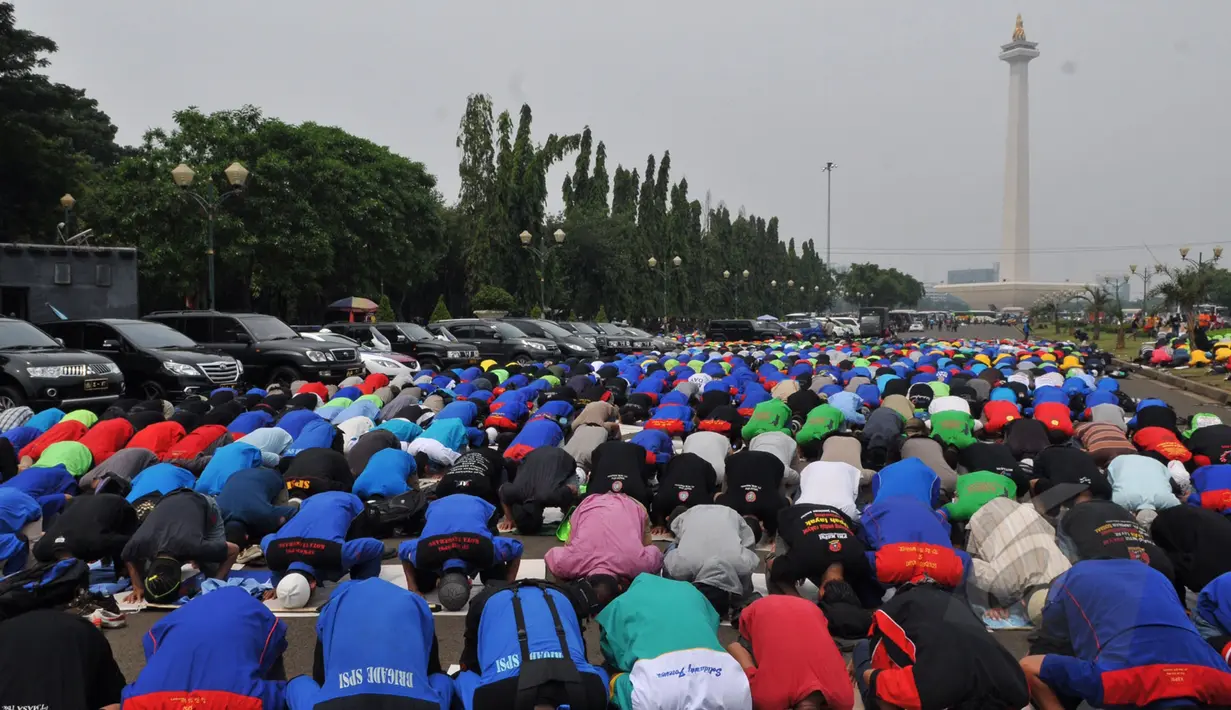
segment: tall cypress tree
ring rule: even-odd
[[[611,188],[606,166],[606,149],[604,143],[600,141],[596,149],[594,170],[589,182],[587,194],[585,201],[587,210],[594,214],[605,216],[608,214],[608,194]]]

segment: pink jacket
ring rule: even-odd
[[[565,546],[550,549],[545,556],[546,567],[557,579],[572,580],[598,574],[607,574],[630,580],[642,573],[657,574],[662,570],[663,554],[655,545],[643,546],[644,532],[648,517],[647,511],[639,502],[622,493],[604,493],[587,496],[571,515],[571,537]]]

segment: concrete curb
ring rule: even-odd
[[[1223,405],[1227,405],[1231,400],[1231,391],[1196,382],[1151,368],[1143,367],[1137,364],[1113,358],[1113,364],[1122,369],[1184,391],[1190,392]]]

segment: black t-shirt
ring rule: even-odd
[[[225,537],[208,539],[211,531],[221,523],[207,497],[189,490],[177,490],[163,497],[149,514],[123,549],[123,560],[141,564],[162,555],[185,561],[220,563],[225,560],[227,551]]]
[[[728,457],[725,462],[725,486],[727,493],[753,504],[763,499],[777,499],[782,484],[785,468],[781,460],[773,454],[765,451],[749,451],[745,450]],[[749,501],[749,493],[753,497]]]
[[[1072,541],[1080,559],[1137,559],[1150,565],[1170,579],[1174,580],[1174,569],[1165,551],[1154,543],[1149,533],[1134,517],[1129,511],[1113,502],[1104,500],[1090,500],[1076,505],[1063,514],[1060,523],[1061,530]]]
[[[1112,488],[1108,476],[1100,469],[1092,456],[1086,451],[1069,446],[1052,446],[1041,451],[1034,459],[1032,478],[1047,479],[1050,484],[1085,484],[1096,498],[1111,498]],[[1046,489],[1036,487],[1036,494]]]
[[[1195,456],[1202,456],[1208,459],[1210,464],[1220,464],[1231,463],[1231,426],[1220,424],[1199,428],[1189,437],[1185,443]]]
[[[621,441],[608,441],[601,444],[594,449],[591,456],[591,473],[587,486],[587,494],[593,494],[611,492],[623,493],[639,500],[648,501],[648,481],[652,472],[646,461],[646,450],[637,444]]]
[[[49,710],[94,710],[120,702],[125,679],[114,659],[110,645],[99,630],[83,619],[58,610],[37,610],[22,614],[0,624],[0,707],[27,708],[45,708]]]
[[[73,557],[90,562],[100,559],[105,556],[119,553],[139,527],[134,507],[123,497],[111,493],[74,497],[34,547],[35,557],[41,561],[52,561],[59,550],[67,550]]]
[[[357,477],[363,471],[371,457],[381,450],[400,447],[400,442],[395,434],[387,430],[372,430],[362,435],[345,455],[352,475]]]
[[[526,455],[518,468],[515,479],[505,487],[506,501],[540,501],[552,499],[553,495],[575,474],[576,462],[570,454],[560,447],[547,446],[537,448]]]
[[[791,411],[793,416],[801,416],[805,417],[814,409],[823,403],[819,395],[810,389],[800,389],[787,397],[786,402]]]
[[[717,475],[712,465],[699,455],[687,452],[673,456],[668,463],[660,485],[660,492],[669,491],[672,497],[675,497],[680,505],[692,505],[702,503],[712,503],[714,494],[717,490]]]
[[[697,408],[697,414],[699,419],[703,420],[709,418],[709,416],[716,408],[726,405],[730,405],[731,401],[730,394],[724,390],[710,390],[701,394]]]
[[[1005,443],[1010,449],[1016,459],[1033,458],[1040,452],[1050,445],[1047,427],[1042,422],[1032,419],[1018,419],[1009,423],[1005,429]]]
[[[314,480],[327,481],[338,485],[334,486],[324,486],[325,490],[350,490],[354,480],[345,455],[340,452],[329,448],[314,447],[305,450],[290,459],[290,463],[283,478],[289,482],[295,480]],[[304,497],[295,495],[295,486],[287,485],[293,497]]]
[[[498,452],[486,446],[463,454],[445,474],[437,485],[435,494],[439,498],[455,493],[463,493],[487,499],[491,499],[498,488],[505,463]]]
[[[1217,511],[1185,505],[1180,505],[1160,511],[1151,526],[1151,534],[1156,544],[1168,554],[1174,566],[1177,584],[1198,592],[1214,579],[1231,570],[1231,521]]]
[[[1027,476],[1009,448],[1005,444],[985,442],[977,442],[959,451],[958,455],[960,464],[967,472],[986,471],[999,473],[1012,479],[1016,483],[1018,494],[1023,494],[1029,491]]]
[[[780,511],[778,519],[778,535],[786,542],[787,551],[784,557],[789,557],[795,569],[797,579],[807,578],[818,579],[831,564],[840,563],[846,565],[866,563],[865,548],[856,536],[854,522],[839,510],[830,506],[798,504]]]
[[[1174,410],[1166,406],[1148,406],[1137,412],[1135,416],[1136,420],[1134,429],[1138,430],[1152,426],[1162,427],[1177,432],[1177,416]]]

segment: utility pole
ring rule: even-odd
[[[825,260],[826,268],[832,270],[831,257],[831,238],[832,172],[838,166],[832,162],[827,162],[822,170],[827,174],[827,204],[826,227],[826,258]]]

